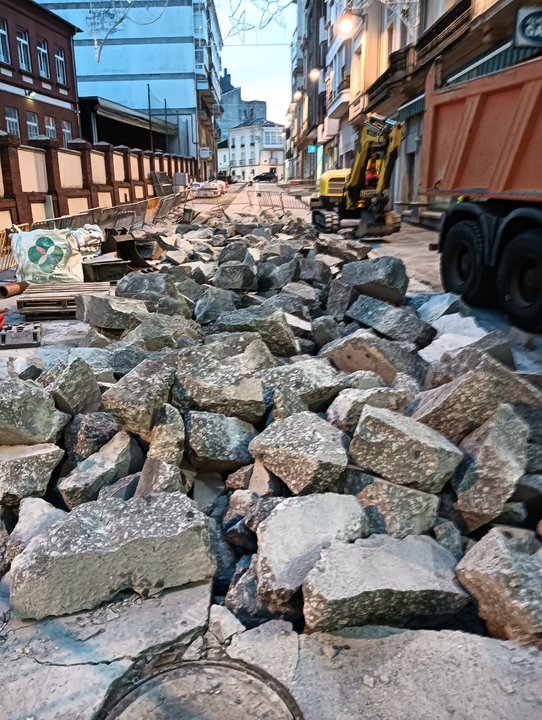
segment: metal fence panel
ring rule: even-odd
[[[310,196],[292,195],[283,192],[263,191],[259,190],[257,191],[248,191],[249,202],[251,207],[261,209],[266,208],[285,211],[294,209],[310,211]]]
[[[86,224],[94,224],[104,227],[133,229],[140,227],[147,222],[151,222],[157,218],[163,218],[178,206],[186,201],[189,194],[185,191],[164,197],[155,197],[133,203],[129,203],[107,208],[94,208],[76,215],[59,217],[33,223],[32,229],[46,228],[51,229],[79,228]]]
[[[188,191],[183,191],[166,197],[162,197],[156,216],[159,219],[165,217],[177,207],[188,199]]]

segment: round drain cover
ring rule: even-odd
[[[280,694],[263,679],[241,668],[224,664],[198,663],[185,664],[150,679],[140,685],[123,698],[107,716],[107,720],[238,720],[243,717],[252,720],[294,720],[299,716],[289,708],[296,705]]]

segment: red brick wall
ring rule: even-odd
[[[26,116],[28,111],[37,113],[39,120],[39,133],[45,134],[44,117],[49,116],[55,118],[57,127],[57,138],[62,141],[61,126],[62,119],[72,123],[72,138],[78,137],[77,95],[72,46],[72,37],[75,30],[61,19],[28,0],[3,0],[0,4],[0,18],[6,21],[8,26],[10,55],[10,64],[0,63],[0,129],[6,131],[5,106],[18,109],[22,143],[28,143]],[[30,72],[22,71],[19,67],[16,38],[16,29],[22,29],[28,32],[32,68]],[[38,38],[47,40],[51,79],[40,78],[36,42]],[[59,85],[56,80],[54,53],[57,47],[64,49],[66,72],[66,85]],[[36,97],[30,98],[25,96],[24,90],[36,92]],[[70,107],[60,107],[54,102],[66,103]],[[23,82],[23,76],[31,79],[33,83]]]

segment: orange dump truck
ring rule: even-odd
[[[440,233],[441,273],[445,289],[460,294],[471,304],[486,304],[496,296],[513,324],[531,331],[542,331],[542,56],[491,75],[438,89],[439,65],[435,65],[427,77],[421,176],[421,190],[428,195],[452,196],[459,200],[446,211]]]

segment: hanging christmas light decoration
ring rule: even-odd
[[[242,43],[245,41],[245,34],[251,30],[258,31],[263,30],[273,23],[282,28],[286,28],[286,21],[284,12],[288,6],[296,3],[296,0],[236,0],[229,0],[230,9],[229,16],[229,20],[231,27],[226,37],[238,37]]]
[[[238,0],[237,4],[229,0],[230,10],[229,20],[231,27],[226,37],[227,38],[236,36],[244,43],[246,32],[256,29],[256,26],[246,21],[246,11],[243,7],[242,11],[242,0]]]
[[[350,0],[346,7],[352,15],[363,16],[372,4],[379,3],[389,9],[395,17],[399,18],[403,22],[407,29],[408,37],[410,42],[415,42],[417,32],[419,0]]]
[[[145,6],[138,6],[138,19],[129,14],[134,8],[135,0],[110,0],[108,6],[104,8],[100,4],[96,5],[90,0],[89,5],[89,10],[85,18],[92,35],[96,59],[96,63],[100,62],[101,54],[107,41],[127,19],[140,26],[150,25],[158,21],[165,13],[169,5],[169,0],[148,0]]]
[[[252,4],[261,11],[262,14],[260,19],[259,28],[260,30],[265,28],[273,21],[281,27],[285,27],[286,24],[284,16],[284,12],[285,8],[292,4],[292,0],[272,0],[268,2],[265,0],[252,0]]]

